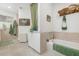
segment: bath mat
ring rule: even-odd
[[[0,47],[7,46],[14,43],[12,40],[4,40],[0,41]]]

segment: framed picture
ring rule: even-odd
[[[19,25],[22,26],[30,26],[30,19],[26,19],[22,18],[20,19],[19,20]]]
[[[47,21],[50,22],[51,22],[51,16],[49,15],[47,15]]]

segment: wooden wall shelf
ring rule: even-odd
[[[63,9],[58,11],[59,15],[62,16],[75,13],[79,12],[79,5],[70,5],[69,7],[63,8]]]

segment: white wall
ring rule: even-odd
[[[41,47],[41,43],[40,39],[41,41],[40,37],[40,33],[43,32],[52,32],[53,30],[52,31],[53,27],[53,21],[52,20],[53,16],[52,18],[53,14],[52,9],[53,11],[52,6],[52,4],[47,4],[49,3],[45,4],[45,3],[40,4],[39,2],[38,7],[38,31],[30,33],[29,36],[29,43],[28,41],[29,45],[30,46],[36,50],[36,51],[40,53],[42,48],[44,47],[40,48]],[[51,22],[47,22],[46,19],[46,15],[50,15],[51,17]]]
[[[19,41],[21,42],[25,42],[27,39],[28,36],[28,45],[34,49],[38,52],[40,53],[40,33],[38,32],[30,32],[30,29],[31,25],[29,26],[19,26],[18,29],[19,32],[17,33],[19,33],[18,38]],[[30,4],[28,4],[23,8],[25,9],[19,9],[19,18],[27,18],[31,20],[31,13],[30,8]],[[38,24],[39,26],[41,25],[39,24]],[[26,35],[27,33],[27,37]],[[25,36],[26,36],[26,37],[25,38]]]
[[[18,38],[20,41],[21,42],[25,42],[28,40],[27,36],[28,38],[27,34],[28,35],[30,30],[30,26],[18,26]],[[30,8],[30,4],[25,4],[27,5],[22,5],[22,9],[19,8],[18,12],[19,14],[19,20],[21,18],[30,19],[31,21],[31,15]],[[22,37],[22,35],[23,35],[23,36]]]
[[[38,31],[30,32],[28,34],[28,45],[34,49],[38,52],[40,53],[40,11],[39,13],[40,8],[40,4],[38,4],[38,21],[37,19],[38,23]],[[32,24],[31,23],[31,25],[32,25]]]
[[[30,8],[30,4],[23,5],[26,7],[23,7],[22,5],[22,9],[19,9],[19,18],[26,18],[31,19],[31,15]]]
[[[20,8],[18,14],[19,12],[19,19],[22,18],[30,19],[31,21],[31,15],[30,8],[30,4],[24,5],[27,6],[21,9]],[[23,33],[27,33],[29,31],[26,29],[30,29],[30,26],[19,26],[19,30],[22,34],[23,31]],[[23,28],[23,29],[22,30],[22,28]]]
[[[52,32],[53,30],[52,31],[53,27],[53,20],[52,22],[53,18],[53,8],[51,3],[41,3],[40,6],[40,11],[39,9],[40,14],[39,18],[40,16],[40,32]],[[50,15],[51,17],[51,22],[47,22],[46,17],[47,19],[46,15]]]
[[[79,25],[78,27],[79,23],[79,13],[70,14],[66,16],[67,21],[67,25],[68,29],[66,31],[62,31],[61,26],[62,28],[62,21],[63,17],[61,16],[59,16],[58,11],[59,10],[63,9],[64,8],[69,6],[70,4],[65,3],[67,4],[63,3],[58,3],[60,4],[56,3],[58,4],[51,4],[55,7],[51,7],[53,8],[53,27],[54,25],[53,30],[56,32],[79,32]]]
[[[28,41],[29,46],[36,50],[36,51],[40,53],[40,33],[38,32],[32,32],[34,33],[29,33],[28,38],[29,36],[29,43]]]

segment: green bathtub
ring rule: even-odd
[[[68,47],[54,43],[53,45],[53,49],[67,56],[79,56],[79,50]]]

